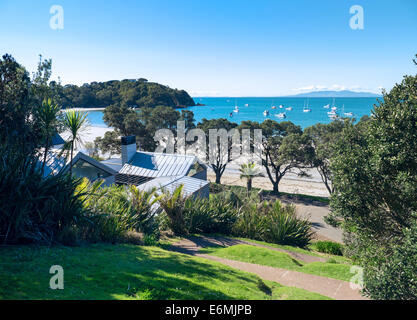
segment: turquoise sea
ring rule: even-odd
[[[359,120],[362,116],[371,114],[374,104],[377,104],[377,98],[336,98],[333,102],[333,98],[309,98],[283,97],[272,98],[268,97],[249,97],[229,98],[198,97],[194,99],[195,103],[205,104],[202,106],[193,106],[186,109],[193,111],[197,122],[201,121],[204,118],[208,119],[225,118],[237,123],[247,120],[261,122],[267,119],[272,119],[278,121],[290,121],[304,128],[319,123],[328,123],[332,121],[326,113],[331,110],[322,107],[326,105],[336,105],[339,116],[344,116],[344,113],[352,112],[355,119]],[[103,111],[91,111],[88,116],[90,121],[93,126],[106,126],[103,121]],[[286,119],[279,119],[276,114],[285,112]],[[308,105],[312,112],[303,112],[303,108]],[[269,110],[269,115],[264,117],[263,113],[265,110]],[[232,112],[238,105],[239,113]],[[291,111],[285,109],[289,107],[293,107]]]

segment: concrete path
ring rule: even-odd
[[[296,203],[292,203],[295,205],[297,214],[301,217],[308,219],[312,224],[312,228],[316,233],[317,239],[322,240],[328,240],[335,241],[341,243],[343,242],[343,235],[341,229],[335,228],[329,225],[325,222],[324,217],[330,213],[330,210],[328,206],[321,206],[306,204]]]
[[[285,286],[295,287],[318,293],[337,300],[368,300],[356,289],[352,289],[349,282],[329,278],[300,272],[250,263],[237,261],[199,253],[200,249],[212,246],[220,245],[225,247],[240,244],[246,244],[266,247],[270,249],[289,253],[289,251],[239,240],[222,237],[191,237],[188,239],[184,239],[172,245],[171,249],[175,251],[203,258],[221,263],[240,270],[256,274],[263,279],[277,282]],[[316,257],[297,253],[297,259],[308,262],[323,261],[314,259],[323,259],[320,257]]]

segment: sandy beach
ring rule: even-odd
[[[82,133],[82,140],[84,143],[88,142],[92,142],[98,137],[103,137],[106,132],[114,130],[112,128],[106,127],[91,126],[87,128],[87,130]],[[69,135],[66,131],[60,134],[64,139],[65,140],[67,139]]]
[[[62,109],[63,112],[72,110],[77,111],[87,112],[90,111],[103,111],[106,109],[104,108],[73,108],[69,109]]]
[[[308,178],[297,178],[296,176],[289,174],[288,176],[284,177],[281,181],[279,185],[279,190],[283,192],[295,194],[300,194],[324,197],[329,197],[329,194],[325,186],[322,182],[313,180]],[[221,179],[221,183],[227,185],[231,185],[246,186],[246,180],[240,179],[240,175],[233,170],[226,168],[226,169]],[[266,190],[270,190],[274,189],[268,177],[260,177],[253,180],[253,187],[262,189]],[[211,182],[215,182],[215,176],[211,169],[208,173],[208,178]]]

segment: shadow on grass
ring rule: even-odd
[[[52,248],[38,247],[32,247],[0,248],[0,299],[159,299],[247,299],[251,296],[241,288],[249,285],[256,290],[257,278],[214,263],[210,263],[199,259],[172,252],[167,252],[155,247],[147,248],[130,245],[94,245],[85,247],[56,247]],[[49,290],[49,282],[51,275],[48,271],[52,265],[60,265],[64,268],[65,276],[65,290]],[[262,298],[259,292],[251,292],[256,294],[254,298]]]

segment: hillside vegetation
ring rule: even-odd
[[[56,83],[51,84],[63,108],[69,108],[73,107],[82,108],[103,108],[116,103],[120,103],[125,104],[131,107],[154,107],[159,105],[175,107],[195,106],[194,101],[186,91],[175,89],[153,82],[149,82],[145,79],[137,79],[127,80],[120,81],[116,80],[105,82],[94,82],[80,86],[72,85],[68,85],[62,86]]]

